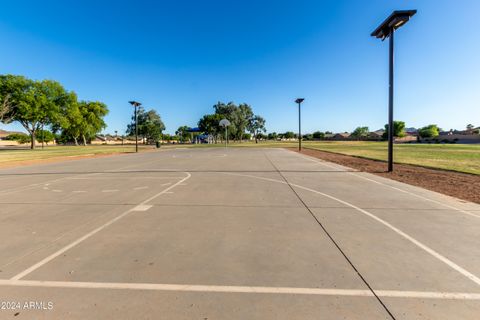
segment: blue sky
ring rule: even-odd
[[[303,132],[312,132],[316,130],[351,131],[357,126],[369,126],[372,131],[384,126],[387,118],[388,43],[369,37],[374,28],[394,9],[418,9],[417,15],[396,34],[396,75],[395,118],[416,127],[434,123],[445,129],[464,128],[467,123],[480,124],[480,32],[477,24],[480,2],[474,0],[404,1],[259,1],[207,1],[78,1],[47,1],[4,1],[0,13],[0,73],[21,74],[34,79],[56,79],[68,89],[75,91],[81,99],[103,101],[109,106],[108,127],[104,132],[124,131],[132,113],[128,100],[137,99],[147,108],[154,108],[160,113],[170,134],[181,125],[195,126],[202,114],[213,112],[212,105],[219,101],[251,104],[255,112],[266,117],[268,132],[296,130],[297,122],[296,97],[305,97],[303,108]],[[19,125],[0,125],[1,129],[21,129]]]

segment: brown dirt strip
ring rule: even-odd
[[[395,164],[394,168],[394,172],[388,174],[386,162],[324,151],[309,149],[303,149],[301,153],[310,156],[335,163],[361,171],[370,173],[402,182],[468,201],[480,204],[480,176],[478,175],[457,172],[438,169],[433,169],[419,166],[403,164]],[[299,150],[295,148],[286,148],[295,151]]]

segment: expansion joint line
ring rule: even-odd
[[[325,227],[312,211],[307,205],[283,174],[273,162],[267,155],[265,151],[264,152],[265,157],[275,170],[282,178],[292,191],[305,208],[310,214],[317,223],[339,251],[348,263],[377,300],[392,319],[396,320],[395,316],[392,313],[381,299],[376,293],[371,286],[364,277],[335,240],[331,234],[327,231]]]

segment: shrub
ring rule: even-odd
[[[12,141],[16,141],[21,144],[29,143],[30,141],[30,136],[26,134],[22,133],[14,133],[9,135],[4,139]]]

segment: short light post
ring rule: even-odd
[[[389,109],[388,122],[388,172],[393,172],[393,151],[394,129],[393,113],[394,79],[394,31],[404,25],[412,16],[416,14],[417,10],[403,10],[401,11],[395,11],[378,27],[371,34],[371,36],[381,39],[382,41],[389,37],[389,104],[388,111]]]
[[[134,106],[135,127],[135,149],[138,154],[138,122],[137,111],[137,107],[141,106],[141,103],[140,103],[136,101],[129,101],[129,103],[133,106]]]
[[[298,141],[299,145],[298,146],[298,150],[301,151],[302,147],[301,142],[302,144],[301,126],[301,104],[304,100],[304,98],[297,98],[294,102],[298,104]]]
[[[228,126],[230,125],[230,121],[227,119],[222,119],[219,123],[220,126],[225,128],[225,149],[227,148],[228,140]]]

